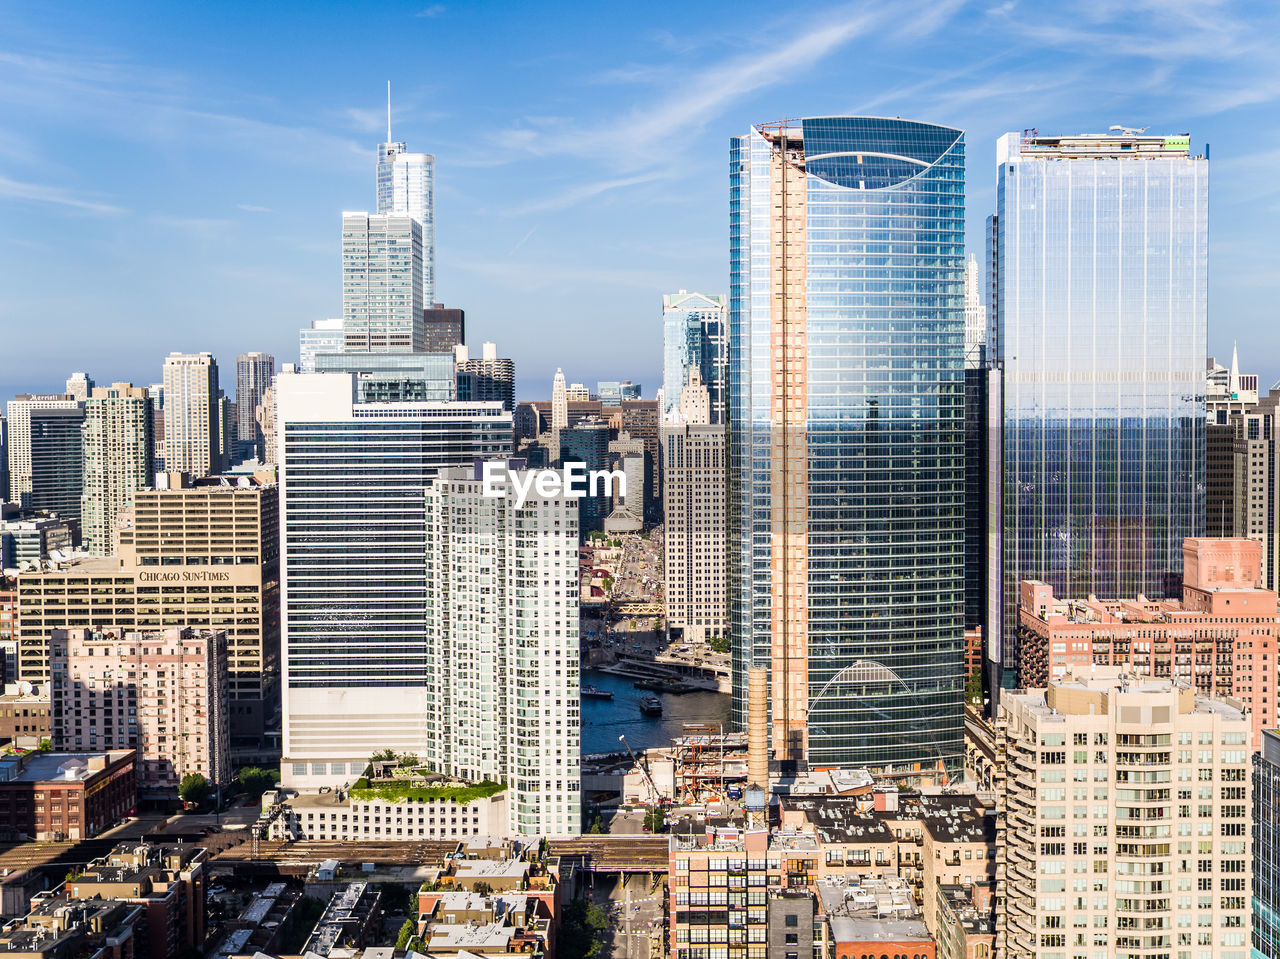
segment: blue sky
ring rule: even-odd
[[[840,112],[900,115],[966,129],[970,248],[981,253],[981,224],[994,202],[994,140],[1008,129],[1070,134],[1128,124],[1212,144],[1209,352],[1223,356],[1239,338],[1243,369],[1279,380],[1280,216],[1280,5],[1178,0],[1096,0],[1070,3],[990,2],[601,4],[392,3],[156,4],[0,3],[0,395],[57,389],[72,370],[85,369],[99,381],[155,382],[169,350],[213,350],[230,376],[236,352],[258,349],[296,361],[298,327],[340,313],[339,212],[373,207],[375,145],[384,133],[384,82],[394,84],[394,137],[436,157],[439,298],[467,311],[469,341],[492,339],[517,362],[521,396],[545,396],[557,365],[575,382],[630,377],[652,395],[660,369],[659,297],[678,288],[722,293],[727,287],[727,139],[755,122]]]

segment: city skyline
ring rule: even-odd
[[[468,309],[476,340],[496,340],[521,361],[517,394],[541,397],[557,364],[576,382],[626,378],[656,385],[661,361],[652,337],[663,293],[682,288],[727,292],[722,193],[723,145],[751,117],[861,113],[895,114],[966,129],[969,191],[968,250],[981,256],[981,214],[994,207],[995,137],[1028,122],[1054,132],[1100,132],[1115,122],[1211,142],[1218,179],[1212,232],[1209,354],[1225,355],[1233,338],[1252,342],[1265,357],[1280,338],[1267,321],[1277,282],[1262,271],[1275,254],[1266,224],[1276,188],[1264,178],[1277,142],[1259,123],[1280,93],[1276,67],[1258,52],[1275,18],[1259,4],[1229,4],[1203,18],[1192,5],[1117,11],[1099,3],[1071,21],[1013,4],[985,9],[953,3],[919,8],[904,28],[875,6],[830,6],[787,20],[748,6],[728,29],[716,10],[667,12],[655,22],[629,23],[627,11],[596,27],[566,11],[549,15],[507,10],[495,23],[485,9],[443,6],[321,11],[309,53],[316,63],[352,41],[344,26],[354,16],[440,45],[439,64],[407,76],[389,72],[384,58],[365,57],[369,70],[318,79],[285,50],[255,85],[226,73],[219,54],[233,33],[251,57],[273,31],[241,37],[234,14],[225,25],[151,18],[140,33],[136,10],[110,19],[43,11],[39,23],[12,16],[0,90],[11,107],[0,153],[0,204],[13,226],[7,246],[13,282],[0,308],[15,328],[10,348],[29,362],[0,370],[0,391],[51,393],[72,369],[85,369],[100,381],[153,382],[166,349],[210,350],[227,366],[236,354],[257,349],[294,362],[296,329],[339,312],[337,231],[343,209],[374,209],[377,143],[385,137],[385,81],[393,82],[393,137],[437,158],[438,300]],[[592,358],[589,337],[601,315],[573,308],[584,297],[609,302],[620,349]],[[162,264],[142,284],[119,260],[126,249]],[[570,44],[531,54],[528,41],[555,33],[589,53],[568,63]],[[54,237],[70,227],[80,240],[68,256],[48,257]],[[172,53],[157,40],[202,29],[201,42]],[[842,56],[873,32],[879,48],[870,62]],[[1260,367],[1264,387],[1280,378],[1280,362]],[[676,148],[662,132],[673,124],[686,131]],[[172,342],[152,345],[159,327],[173,331]],[[475,56],[481,28],[493,49]]]

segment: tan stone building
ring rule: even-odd
[[[1078,677],[1067,676],[1043,689],[1004,694],[998,724],[1001,754],[1006,757],[1006,782],[999,798],[997,895],[1004,906],[996,952],[1017,959],[1064,959],[1069,955],[1192,954],[1199,959],[1235,959],[1249,955],[1251,864],[1249,829],[1251,803],[1250,720],[1233,704],[1201,697],[1186,683],[1124,676],[1116,668],[1096,667]]]
[[[665,426],[662,431],[663,444],[665,608],[669,628],[683,630],[684,639],[701,642],[712,636],[726,636],[728,613],[726,554],[726,435],[724,426],[700,425]]]
[[[274,713],[279,699],[279,614],[278,513],[276,486],[247,477],[236,484],[215,479],[190,484],[170,473],[167,488],[138,492],[133,510],[124,512],[117,530],[116,556],[48,565],[18,576],[18,678],[41,684],[48,680],[48,643],[54,629],[87,628],[98,632],[159,631],[175,627],[223,631],[227,635],[232,752],[250,756],[261,750],[262,730]]]
[[[117,632],[96,633],[84,628],[54,631],[50,644],[52,677],[50,692],[54,746],[65,750],[137,748],[137,780],[141,791],[174,791],[185,774],[196,773],[213,783],[230,782],[228,719],[226,633],[172,628],[161,633]]]

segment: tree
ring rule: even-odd
[[[981,705],[983,698],[981,671],[975,668],[969,675],[966,688],[966,699],[975,705]]]
[[[601,817],[597,814],[593,820],[588,831],[591,835],[603,834],[604,831]]]
[[[203,802],[208,796],[210,792],[210,784],[204,776],[198,773],[188,773],[182,777],[178,789],[180,798],[185,802],[197,805]]]
[[[245,767],[239,771],[238,778],[242,787],[247,795],[252,798],[260,797],[265,791],[274,787],[279,780],[279,774],[278,770],[255,767]]]
[[[603,936],[609,925],[609,917],[603,907],[580,898],[571,901],[564,909],[560,935],[557,945],[557,956],[561,959],[590,959],[601,953]]]
[[[710,649],[714,652],[721,653],[727,653],[731,650],[729,637],[713,636],[708,639],[707,644]]]
[[[399,951],[407,948],[410,941],[416,934],[416,925],[412,919],[406,918],[402,924],[398,932],[395,947]]]
[[[38,750],[46,752],[52,750],[52,744],[50,738],[43,738],[39,741]]]
[[[665,812],[661,806],[653,806],[648,809],[645,815],[644,824],[650,832],[656,834],[666,831]]]
[[[374,753],[370,758],[370,762],[389,761],[395,760],[398,757],[393,749],[387,748]]]

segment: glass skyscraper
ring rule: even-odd
[[[1122,134],[1051,137],[1009,133],[998,141],[995,235],[997,346],[1005,370],[1003,643],[999,651],[1007,687],[1017,683],[1016,618],[1019,580],[1042,579],[1062,598],[1131,598],[1176,595],[1180,587],[1183,538],[1202,535],[1204,523],[1208,160],[1189,151],[1189,138]]]
[[[378,147],[376,198],[378,215],[408,215],[420,225],[422,251],[421,274],[423,304],[429,308],[435,301],[434,158],[431,154],[409,153],[405,142],[383,142]]]
[[[727,343],[725,296],[685,292],[663,296],[663,408],[660,412],[663,422],[671,422],[678,411],[681,390],[688,384],[690,371],[696,369],[709,393],[712,423],[719,424],[725,422]]]
[[[1252,907],[1253,911],[1252,936],[1253,956],[1268,959],[1280,959],[1280,734],[1271,730],[1263,730],[1261,750],[1253,756],[1253,828],[1252,837],[1253,871]]]
[[[729,573],[735,721],[744,725],[747,669],[756,664],[770,669],[772,753],[786,765],[853,766],[932,777],[959,772],[962,764],[964,465],[964,143],[962,130],[899,119],[832,117],[760,125],[730,142],[729,444]]]

